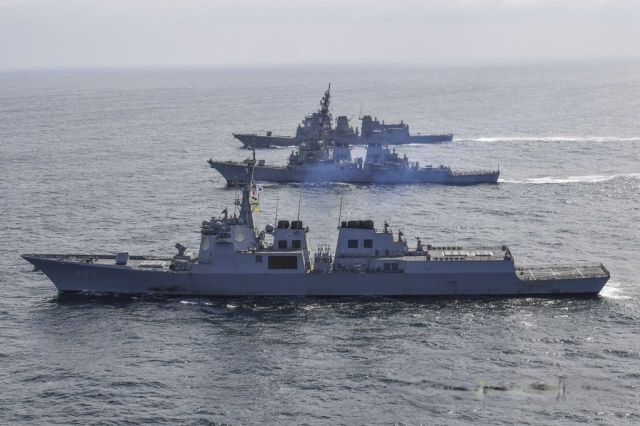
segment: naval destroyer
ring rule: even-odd
[[[339,116],[336,121],[337,126],[333,127],[332,116],[329,110],[330,104],[330,84],[328,89],[325,93],[320,103],[320,108],[315,112],[305,117],[302,123],[298,125],[295,136],[276,136],[269,132],[265,135],[232,133],[234,137],[242,142],[245,147],[252,148],[260,148],[298,145],[303,142],[316,141],[322,139],[323,131],[327,132],[330,141],[338,143],[348,143],[352,145],[375,143],[384,143],[392,145],[414,143],[420,144],[452,141],[453,134],[426,134],[410,135],[409,126],[402,121],[398,124],[386,124],[368,115],[361,117],[361,132],[350,126],[347,116]]]
[[[235,200],[235,210],[232,215],[225,209],[222,215],[202,222],[200,229],[200,247],[190,251],[177,242],[177,255],[151,256],[131,255],[125,251],[113,255],[95,254],[21,254],[23,258],[48,277],[61,292],[81,292],[207,296],[348,296],[371,295],[398,296],[460,296],[483,295],[518,296],[529,295],[598,294],[611,275],[603,265],[516,266],[511,252],[505,244],[489,247],[428,244],[417,238],[415,247],[410,247],[402,232],[394,233],[387,222],[379,229],[369,220],[339,221],[337,246],[333,253],[328,245],[320,245],[315,253],[310,252],[307,236],[312,231],[299,220],[281,220],[260,230],[255,226],[253,213],[259,201],[260,191],[249,176],[241,189],[242,197]],[[254,171],[255,157],[247,162],[248,176]]]
[[[256,164],[253,177],[257,181],[286,182],[335,182],[369,184],[430,183],[452,185],[469,185],[487,183],[496,183],[500,174],[499,170],[475,171],[454,171],[449,167],[442,165],[436,166],[430,165],[420,166],[419,162],[410,162],[406,155],[401,158],[395,149],[378,142],[372,142],[368,144],[365,157],[352,158],[349,144],[345,142],[337,142],[330,144],[327,140],[327,133],[325,129],[325,141],[302,142],[296,151],[292,151],[285,166],[267,165],[263,159]],[[246,176],[246,162],[216,161],[208,159],[210,166],[221,174],[231,186],[243,181]]]

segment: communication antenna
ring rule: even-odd
[[[362,108],[362,104],[360,105],[359,120],[363,119],[361,117]]]
[[[234,211],[233,214],[235,218],[241,205],[239,194],[240,187],[238,181],[239,183],[239,179],[234,175],[233,181],[232,185],[235,190]]]
[[[254,225],[253,220],[249,221],[249,216],[252,215],[253,205],[249,198],[253,196],[252,191],[255,187],[254,180],[254,167],[256,163],[255,148],[255,142],[252,146],[252,157],[247,164],[248,169],[250,176],[249,186],[247,186],[245,182],[245,188],[246,194],[243,198],[245,199],[246,207],[245,205],[246,211],[246,218],[245,218],[247,226],[251,225],[252,229],[254,229]],[[248,191],[246,188],[248,187]]]
[[[344,192],[344,188],[343,186],[342,191],[341,200],[339,214],[338,228],[340,228],[341,222],[341,217],[343,202]]]
[[[298,212],[298,216],[297,218],[299,224],[300,216],[300,212],[301,198],[302,188],[300,188],[299,197]]]
[[[277,218],[278,210],[279,198],[279,194],[277,194],[276,201],[275,218],[275,223],[277,226]]]

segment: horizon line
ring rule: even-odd
[[[432,68],[447,67],[470,67],[474,66],[485,67],[511,65],[523,65],[535,63],[544,64],[582,62],[609,62],[640,61],[640,56],[605,56],[565,57],[547,57],[513,58],[495,57],[464,59],[440,59],[429,61],[367,61],[309,62],[263,62],[195,63],[173,64],[163,63],[133,64],[75,65],[20,67],[0,67],[0,73],[29,72],[100,71],[191,70],[222,69],[233,69],[298,67],[302,68],[313,67],[337,67],[360,66],[395,67],[399,66]]]

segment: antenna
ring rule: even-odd
[[[244,181],[243,197],[245,212],[245,218],[247,226],[251,228],[251,229],[255,229],[252,212],[253,208],[253,205],[250,199],[253,196],[252,191],[255,187],[254,182],[254,173],[256,161],[255,150],[255,144],[253,144],[252,148],[252,157],[247,160],[247,170],[249,177],[249,182]],[[242,214],[242,208],[240,212]]]
[[[233,181],[234,183],[232,184],[235,190],[234,210],[233,214],[235,219],[237,212],[238,214],[238,209],[241,205],[241,202],[238,194],[240,189],[238,181],[239,181],[237,177],[235,176],[234,175]]]
[[[302,188],[300,188],[299,197],[298,212],[298,216],[297,218],[299,224],[300,216],[300,212],[301,198]]]
[[[343,186],[342,191],[341,200],[339,214],[338,228],[340,228],[341,222],[341,215],[343,203],[344,192],[344,188]]]
[[[360,105],[359,120],[363,119],[361,117],[362,108],[362,104]]]
[[[278,210],[279,198],[279,194],[277,194],[276,201],[275,218],[275,223],[277,226],[277,218]]]

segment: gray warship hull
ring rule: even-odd
[[[379,230],[370,219],[340,221],[335,253],[325,244],[320,244],[315,254],[310,251],[307,235],[311,230],[300,220],[278,220],[277,225],[267,224],[262,231],[258,229],[252,216],[259,203],[257,195],[262,189],[255,186],[253,177],[258,170],[254,150],[254,156],[246,161],[247,172],[241,198],[234,200],[235,210],[231,215],[226,207],[219,216],[203,221],[200,227],[200,247],[196,250],[189,250],[179,242],[174,245],[179,252],[171,257],[130,256],[125,250],[112,255],[72,254],[22,254],[23,258],[48,277],[61,292],[71,292],[183,295],[188,296],[473,296],[482,295],[511,296],[569,294],[597,294],[611,276],[602,264],[534,267],[516,267],[511,252],[506,245],[491,247],[436,246],[425,244],[417,237],[415,250],[409,246],[402,230],[395,236],[387,220]]]
[[[274,136],[250,134],[235,134],[234,132],[233,136],[240,141],[245,147],[250,148],[254,147],[257,148],[281,147],[296,146],[301,142],[294,137],[282,136]]]
[[[425,135],[412,135],[408,137],[405,141],[394,143],[397,144],[425,144],[432,143],[449,142],[453,140],[453,134],[427,134]],[[392,141],[390,144],[394,144]]]
[[[436,143],[449,142],[453,140],[453,134],[427,134],[425,135],[414,135],[403,137],[372,137],[358,137],[360,136],[331,138],[334,142],[341,143],[348,143],[351,145],[365,145],[372,142],[383,143],[391,145],[412,144],[431,144]],[[234,134],[232,135],[241,142],[245,147],[249,148],[253,147],[258,148],[297,146],[304,140],[294,137],[261,135],[251,134]]]
[[[353,145],[363,145],[373,143],[380,143],[390,145],[417,144],[432,144],[436,143],[449,142],[453,140],[453,134],[436,134],[414,135],[400,135],[389,133],[371,137],[363,137],[363,136],[352,138],[345,138],[340,142],[348,142]]]
[[[307,163],[300,166],[256,166],[254,170],[254,180],[259,181],[282,182],[335,182],[369,184],[427,183],[451,185],[470,185],[488,183],[497,183],[500,172],[498,171],[455,172],[445,167],[426,167],[418,169],[392,168],[352,168],[337,163],[332,165]],[[229,184],[241,183],[246,175],[244,163],[232,162],[221,162],[208,160],[211,167],[219,172]]]
[[[368,115],[359,118],[362,122],[360,133],[349,124],[350,120],[347,116],[339,116],[336,121],[336,127],[332,127],[333,119],[330,110],[330,84],[320,103],[320,108],[315,112],[306,116],[296,130],[295,136],[290,137],[284,136],[273,136],[269,130],[265,135],[232,133],[234,137],[242,142],[245,147],[252,148],[280,147],[285,146],[296,146],[304,142],[315,141],[323,139],[337,144],[346,143],[353,145],[361,145],[373,143],[381,143],[390,145],[411,144],[428,144],[452,141],[453,135],[449,133],[441,134],[426,134],[410,135],[409,125],[404,123],[388,124]]]
[[[93,255],[50,255],[26,254],[21,256],[47,276],[61,292],[185,295],[192,296],[320,296],[476,296],[481,295],[510,296],[599,294],[609,278],[609,272],[601,265],[573,266],[515,267],[512,260],[490,261],[426,261],[424,255],[389,259],[404,262],[402,271],[380,273],[285,271],[267,274],[261,272],[249,273],[241,272],[244,256],[252,263],[254,256],[248,253],[229,266],[227,273],[208,273],[206,265],[194,265],[190,271],[174,271],[167,268],[172,258],[133,256],[127,265],[115,265],[115,256]]]

